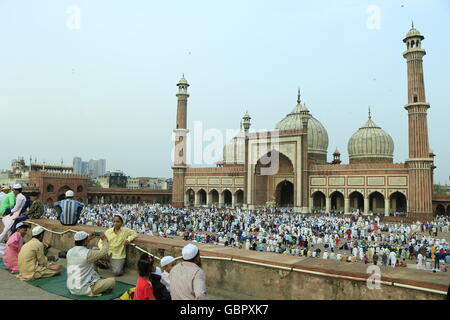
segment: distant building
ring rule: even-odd
[[[141,189],[140,186],[140,182],[139,178],[136,178],[128,177],[127,182],[127,189]]]
[[[79,157],[75,157],[73,160],[74,173],[77,174],[87,174],[92,178],[94,179],[98,177],[102,176],[106,174],[106,161],[105,159],[95,160],[92,159],[88,161],[84,161]]]
[[[110,172],[108,171],[105,175],[95,178],[95,181],[99,183],[100,184],[102,188],[127,188],[128,186],[127,182],[128,178],[124,173],[120,171]]]

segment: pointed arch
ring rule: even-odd
[[[324,212],[326,209],[326,197],[324,193],[322,191],[318,190],[312,194],[312,206],[313,212],[315,211]]]
[[[206,191],[202,188],[201,188],[197,191],[198,203],[196,204],[203,206],[207,204],[207,196]]]
[[[349,208],[351,212],[354,212],[359,210],[359,212],[363,212],[364,210],[364,197],[362,193],[358,191],[354,191],[350,193],[349,198]]]
[[[384,214],[385,207],[385,203],[384,202],[385,198],[383,194],[382,194],[378,191],[373,191],[369,196],[369,212],[379,214]]]
[[[332,192],[330,196],[331,200],[331,208],[330,208],[332,212],[342,212],[343,214],[344,208],[344,196],[342,193],[342,192],[335,190],[337,191]]]
[[[230,207],[232,204],[232,194],[230,190],[229,189],[225,189],[222,191],[223,199],[225,207]]]

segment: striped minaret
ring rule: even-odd
[[[427,110],[430,106],[426,101],[424,84],[422,59],[426,52],[421,46],[421,43],[424,38],[413,24],[411,29],[403,40],[407,47],[403,55],[407,62],[408,94],[408,104],[404,107],[408,112],[408,123],[409,157],[406,162],[409,172],[409,182],[408,209],[410,216],[423,221],[432,217],[432,195],[433,189],[431,176],[432,172],[433,160],[430,156],[427,123]]]

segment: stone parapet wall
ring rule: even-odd
[[[208,293],[223,296],[228,293],[230,299],[234,297],[246,295],[258,299],[274,299],[278,300],[291,299],[336,299],[340,300],[359,299],[369,300],[378,299],[420,300],[425,299],[444,299],[447,285],[443,280],[447,275],[431,274],[423,273],[423,280],[415,274],[421,271],[413,270],[400,270],[389,268],[382,269],[381,290],[369,290],[366,285],[367,274],[364,265],[348,264],[341,264],[334,261],[288,256],[272,253],[258,252],[219,246],[203,244],[197,244],[200,249],[203,267],[206,273]],[[134,244],[159,257],[170,255],[178,258],[181,254],[181,249],[187,242],[179,240],[143,235],[139,235]],[[62,235],[53,234],[47,231],[44,241],[51,243],[53,247],[62,250],[69,250],[73,245],[73,233],[69,232]],[[31,220],[51,230],[60,232],[65,230],[106,231],[101,227],[80,226],[66,227],[60,225],[58,221],[46,220]],[[135,268],[137,260],[141,252],[132,246],[127,246],[127,267]],[[413,286],[421,288],[420,290],[399,286]],[[436,290],[442,293],[430,292],[425,290]],[[404,271],[413,273],[405,276]]]

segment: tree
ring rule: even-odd
[[[449,194],[449,190],[447,185],[444,186],[439,184],[435,184],[433,187],[433,193],[437,195],[445,195]]]
[[[102,188],[101,184],[98,181],[91,179],[90,178],[88,186],[91,188]]]

